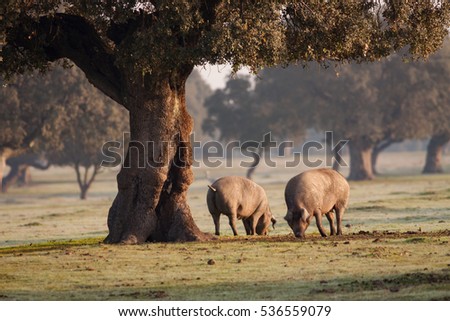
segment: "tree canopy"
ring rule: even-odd
[[[264,66],[306,61],[376,60],[406,46],[408,54],[414,57],[427,56],[438,48],[448,31],[450,11],[448,1],[399,1],[395,0],[379,1],[251,1],[247,0],[233,1],[122,1],[118,2],[112,1],[47,0],[43,1],[8,1],[1,4],[0,34],[3,39],[1,71],[5,76],[37,68],[45,69],[50,61],[65,57],[76,63],[100,89],[119,100],[115,91],[119,91],[120,80],[130,76],[121,72],[121,66],[127,66],[130,72],[157,74],[188,66],[210,63],[231,63],[235,71],[243,66],[249,66],[255,71]]]
[[[0,109],[0,156],[6,159],[14,154],[25,150],[40,149],[44,144],[49,149],[56,149],[61,148],[60,133],[64,125],[63,114],[66,97],[64,93],[65,88],[73,86],[73,79],[65,76],[68,73],[61,68],[57,68],[51,74],[45,75],[40,75],[36,72],[28,75],[18,76],[8,82],[2,81],[0,91],[1,104]]]

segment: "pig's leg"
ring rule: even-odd
[[[220,213],[218,214],[214,214],[212,215],[214,224],[215,226],[215,235],[219,236],[220,234]]]
[[[330,226],[330,235],[336,235],[336,228],[334,222],[334,213],[335,212],[331,211],[327,213],[326,212],[326,216],[329,222]]]
[[[251,229],[251,235],[257,235],[257,234],[256,230],[259,219],[262,215],[262,213],[257,213],[252,216],[252,219],[251,224],[252,222]]]
[[[256,235],[256,230],[257,220],[255,218],[254,213],[253,215],[247,218],[249,231],[248,235]]]
[[[243,219],[243,223],[246,231],[246,234],[249,235],[251,234],[251,229],[250,220],[248,219]]]
[[[336,207],[335,210],[336,214],[337,226],[337,235],[342,235],[342,220],[345,209],[346,208]]]
[[[229,216],[229,223],[232,229],[234,236],[236,236],[238,235],[236,225],[237,218],[237,214],[235,213],[231,213]]]
[[[258,222],[260,218],[264,213],[264,208],[261,203],[255,211],[248,219],[250,220],[251,224],[251,235],[256,235],[256,229]]]
[[[322,237],[327,237],[327,235],[324,230],[322,223],[322,215],[321,211],[317,210],[313,212],[316,219],[316,224],[319,231]]]

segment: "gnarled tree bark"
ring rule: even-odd
[[[108,243],[118,243],[133,244],[148,241],[182,241],[205,240],[210,237],[200,231],[193,220],[187,201],[187,190],[193,179],[191,166],[192,160],[192,152],[189,139],[193,126],[193,121],[186,109],[185,96],[185,82],[189,73],[189,72],[178,74],[164,79],[160,78],[148,82],[142,87],[131,86],[129,102],[131,139],[125,161],[117,178],[119,191],[109,211],[108,220],[109,235],[104,241]]]
[[[443,173],[442,160],[442,152],[443,148],[450,140],[450,132],[445,132],[447,133],[442,133],[433,135],[430,140],[428,144],[427,149],[426,162],[424,167],[422,173],[426,174],[431,173]]]

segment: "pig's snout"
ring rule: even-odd
[[[303,234],[300,232],[296,232],[295,235],[295,237],[300,238],[304,238],[304,234]]]

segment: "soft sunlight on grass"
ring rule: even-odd
[[[390,172],[370,182],[351,182],[351,199],[349,208],[344,217],[344,237],[321,238],[314,223],[308,228],[305,242],[295,239],[285,221],[284,187],[287,180],[304,169],[268,168],[263,166],[257,170],[254,180],[266,189],[272,210],[279,222],[268,237],[247,237],[239,222],[239,237],[233,237],[225,217],[221,223],[222,236],[214,241],[202,243],[152,243],[136,246],[114,246],[101,244],[107,233],[106,219],[108,210],[116,191],[115,170],[109,170],[100,175],[85,201],[79,201],[77,187],[70,169],[58,168],[43,172],[33,171],[33,184],[25,188],[14,188],[0,197],[0,300],[450,300],[450,175],[420,175],[414,161],[410,168],[403,169],[408,176],[400,176]],[[204,168],[195,169],[196,180],[189,191],[190,205],[196,222],[203,231],[213,233],[214,226],[205,202],[208,179]],[[209,171],[209,177],[217,178],[229,174],[244,175],[246,170],[220,168]],[[395,162],[396,154],[388,155],[380,163]]]

